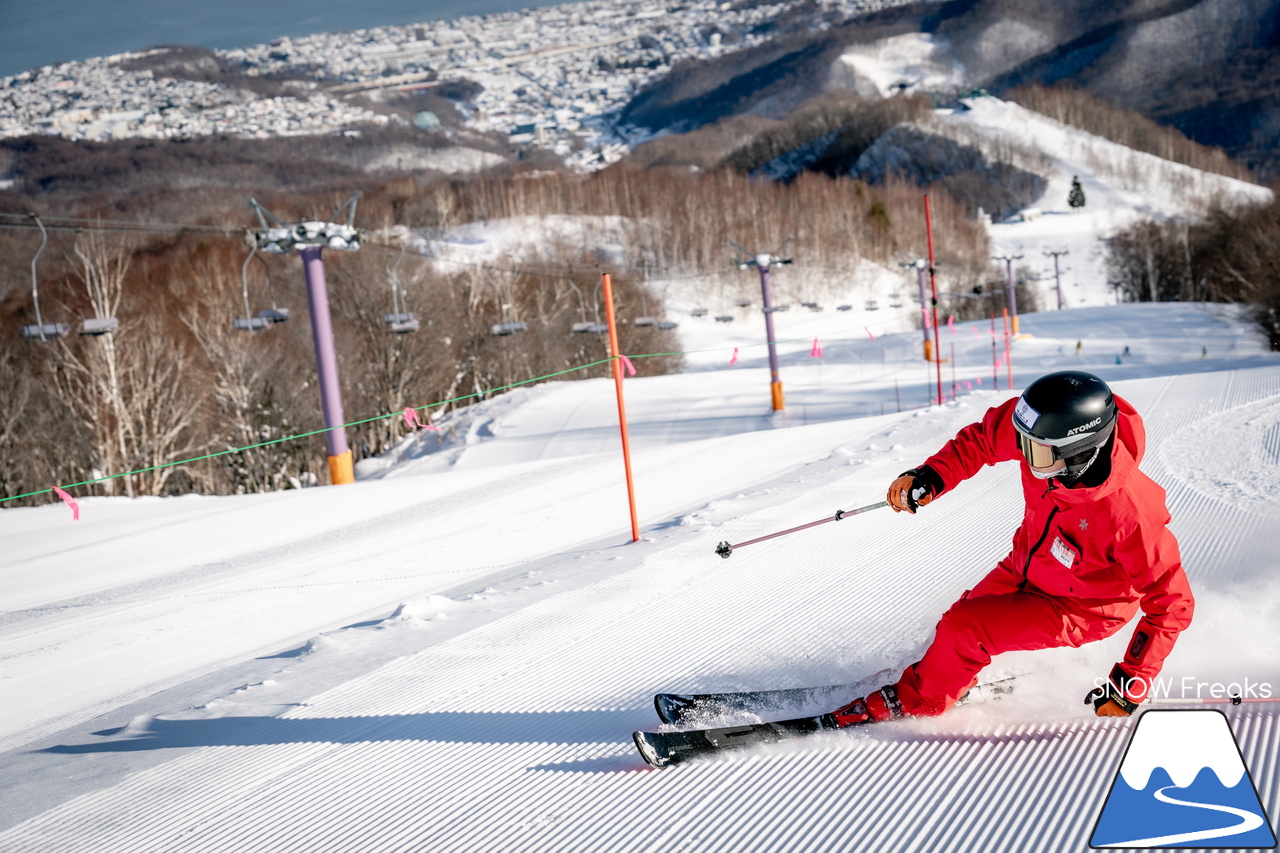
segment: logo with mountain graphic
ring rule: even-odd
[[[1233,849],[1276,848],[1276,839],[1225,714],[1216,710],[1148,710],[1139,718],[1091,838],[1091,848],[1155,848],[1206,847]]]

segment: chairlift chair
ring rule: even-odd
[[[383,315],[383,322],[387,325],[389,333],[398,334],[402,334],[415,332],[419,330],[420,326],[420,322],[413,314],[403,313],[397,314],[393,313]]]
[[[40,323],[34,324],[22,325],[22,335],[28,339],[46,340],[56,337],[66,337],[70,332],[70,325],[63,323]]]
[[[870,311],[874,310],[878,310],[879,306],[877,300],[867,300],[865,305],[865,309]]]
[[[109,317],[94,317],[83,320],[80,325],[79,334],[83,336],[99,336],[117,331],[119,327],[119,322],[117,318]],[[96,269],[73,241],[73,251],[85,266],[86,270],[94,296],[95,305],[100,311],[105,303]]]
[[[789,310],[789,304],[778,304],[780,305],[775,305],[762,309],[764,313],[784,312]]]
[[[250,261],[257,256],[257,246],[250,233],[245,236],[250,245],[251,251],[242,264],[242,294],[245,312],[245,316],[233,319],[233,330],[253,332],[265,330],[271,327],[277,321],[276,316],[282,316],[286,320],[288,316],[287,309],[283,310],[276,308],[261,310],[256,317],[251,312],[248,295],[247,267]],[[265,259],[258,258],[263,261],[265,268]]]
[[[848,304],[843,304],[838,306],[837,305],[837,310],[842,312],[852,310],[852,305]]]
[[[38,280],[36,270],[37,261],[47,242],[47,233],[38,215],[34,213],[30,214],[40,229],[42,236],[41,242],[31,262],[31,276],[32,282],[33,304],[36,316],[36,323],[21,326],[23,337],[27,339],[46,341],[53,337],[64,337],[70,333],[70,325],[62,323],[44,323],[41,314],[38,301]]]
[[[508,336],[526,331],[528,324],[511,319],[515,313],[511,310],[514,299],[509,289],[504,293],[502,285],[495,281],[494,285],[498,292],[499,300],[499,305],[502,321],[491,326],[490,333],[494,336]]]
[[[95,336],[110,333],[118,330],[119,322],[118,318],[87,318],[81,322],[79,334]]]
[[[650,327],[656,324],[656,318],[649,316],[641,316],[643,317],[638,317],[633,320],[633,325],[639,327]]]
[[[666,331],[669,330],[673,330],[678,327],[678,323],[673,321],[659,321],[655,324],[657,329]]]
[[[719,315],[715,317],[715,321],[721,323],[725,323],[732,322],[735,318],[731,315]]]
[[[573,289],[578,296],[582,320],[571,324],[571,333],[580,334],[586,334],[590,333],[601,334],[608,332],[608,325],[599,321],[599,308],[598,301],[594,307],[595,320],[591,321],[586,320],[585,301],[580,289],[572,281],[568,281],[569,286]]]
[[[397,270],[400,263],[404,256],[406,245],[402,243],[401,250],[396,260],[388,270],[388,276],[392,292],[393,304],[393,313],[383,314],[383,321],[387,325],[388,331],[393,334],[405,334],[417,332],[420,327],[420,322],[416,316],[406,311],[407,305],[401,306],[401,288]]]
[[[690,311],[690,315],[694,317],[701,317],[705,316],[709,313],[707,308],[703,307],[695,307]]]

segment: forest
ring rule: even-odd
[[[226,494],[302,487],[327,478],[314,353],[299,257],[250,253],[244,235],[258,224],[247,201],[252,197],[285,222],[327,219],[357,191],[362,248],[324,254],[350,445],[356,460],[383,453],[405,437],[404,407],[420,408],[425,421],[509,387],[553,375],[560,381],[608,374],[606,339],[571,329],[600,317],[600,275],[609,272],[616,287],[622,349],[644,375],[680,369],[678,336],[673,330],[631,322],[642,315],[682,323],[687,317],[665,316],[664,296],[684,283],[720,300],[758,299],[758,279],[738,268],[741,252],[783,251],[795,261],[777,282],[797,301],[847,294],[861,264],[896,265],[926,252],[921,197],[931,195],[941,287],[957,320],[980,317],[1004,307],[1004,270],[994,267],[977,209],[1006,216],[1040,191],[1033,152],[986,153],[902,128],[929,115],[931,99],[908,95],[877,102],[828,92],[807,100],[783,120],[740,115],[641,145],[619,164],[591,174],[570,173],[537,149],[514,150],[497,137],[466,137],[465,144],[506,157],[506,165],[463,177],[424,170],[387,173],[365,168],[390,148],[431,150],[461,144],[457,129],[430,135],[401,129],[300,139],[79,142],[36,136],[0,141],[0,258],[0,379],[7,403],[0,415],[0,496],[8,506],[47,500],[29,493],[81,482],[93,494]],[[1200,218],[1133,225],[1110,241],[1109,280],[1124,299],[1248,301],[1275,344],[1280,342],[1275,312],[1280,305],[1280,206],[1257,208],[1214,205]],[[1022,86],[1008,96],[1029,108],[1144,152],[1245,180],[1249,173],[1221,152],[1070,86]],[[524,245],[480,262],[435,255],[457,229],[487,222],[529,232]],[[849,169],[865,150],[893,135],[913,152],[917,168],[855,179]],[[819,139],[825,153],[773,181],[763,174]],[[40,341],[18,333],[35,322],[36,291],[43,323],[66,323],[73,333]],[[233,324],[274,307],[289,308],[289,320],[250,333]],[[419,318],[419,331],[394,335],[383,318],[399,310]],[[537,222],[571,217],[574,236],[543,239]],[[116,332],[76,335],[81,320],[118,319]],[[1021,311],[1035,310],[1035,289],[1021,283],[1016,294]],[[494,335],[494,325],[523,322],[522,334]]]
[[[351,172],[341,189],[328,174],[315,192],[283,178],[262,191],[237,178],[234,157],[192,171],[188,148],[148,145],[142,191],[114,193],[90,183],[74,191],[58,181],[27,181],[28,192],[0,192],[0,249],[7,260],[0,297],[0,378],[8,404],[0,417],[0,498],[92,481],[82,494],[226,494],[301,487],[327,478],[314,358],[300,262],[296,255],[251,255],[242,235],[256,224],[246,200],[250,195],[283,221],[326,220],[357,188],[361,250],[324,254],[349,440],[356,460],[381,453],[405,436],[404,407],[421,407],[424,421],[504,388],[608,358],[605,336],[571,332],[573,324],[596,316],[600,274],[610,273],[615,285],[622,352],[644,355],[678,352],[674,332],[630,322],[641,315],[662,317],[664,288],[693,276],[715,293],[758,293],[758,279],[737,269],[733,243],[792,255],[787,279],[810,294],[839,293],[864,261],[893,264],[899,254],[925,251],[920,188],[900,180],[873,187],[850,179],[809,173],[788,184],[755,180],[734,170],[641,169],[623,165],[584,177],[527,163],[469,178],[408,174],[380,180]],[[413,249],[466,223],[503,220],[527,223],[550,215],[580,218],[582,236],[549,241],[481,263],[445,263]],[[982,279],[987,253],[983,230],[943,192],[934,201],[935,239],[959,288]],[[18,335],[19,326],[35,324],[31,271],[41,238],[32,213],[48,224],[49,240],[34,267],[43,323],[68,323],[73,333],[43,341]],[[246,291],[251,315],[271,305],[290,308],[290,320],[253,332],[235,330],[232,322],[245,314]],[[139,167],[137,145],[122,143],[92,151],[116,177]],[[47,174],[41,140],[9,146],[19,174]],[[392,335],[383,319],[396,303],[421,320],[418,333]],[[633,360],[642,375],[679,369],[677,353]],[[114,334],[76,335],[79,320],[111,317],[120,321]],[[599,224],[607,220],[624,230],[608,238],[626,248],[605,250]],[[492,326],[510,320],[526,324],[524,334],[493,335]],[[598,364],[558,379],[608,375],[609,364]],[[7,501],[12,505],[48,500],[44,495]],[[164,175],[176,176],[172,191],[162,191]],[[268,175],[268,162],[249,173]]]

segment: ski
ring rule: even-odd
[[[727,715],[751,714],[760,716],[784,712],[800,714],[810,710],[817,712],[834,707],[840,707],[891,680],[892,668],[856,682],[826,686],[791,688],[771,690],[698,694],[659,693],[653,697],[658,717],[665,724],[713,723]],[[1014,676],[977,685],[974,689],[988,699],[1011,691]]]
[[[682,762],[693,757],[717,753],[726,750],[746,748],[811,735],[821,731],[840,729],[830,713],[819,716],[773,722],[684,731],[660,732],[634,732],[633,739],[641,755],[649,765],[659,768]]]
[[[860,691],[868,681],[875,681],[875,677],[858,682],[817,687],[806,687],[756,691],[696,694],[659,693],[654,696],[654,703],[659,718],[664,724],[677,725],[693,722],[708,722],[728,714],[766,714],[784,711],[796,712],[810,706],[825,709],[841,706],[860,695]]]
[[[659,768],[679,763],[694,757],[777,742],[843,728],[830,712],[772,722],[761,722],[664,732],[634,731],[633,741],[646,763]],[[840,708],[867,691],[866,684],[882,682],[882,673],[859,682],[843,685],[734,693],[698,694],[656,694],[655,706],[664,723],[674,725],[699,719],[710,720],[730,714],[762,715],[789,706],[793,708],[827,700],[827,707]],[[960,699],[960,705],[974,700],[990,701],[1012,692],[1016,676],[977,685]]]

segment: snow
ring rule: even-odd
[[[1070,254],[1060,259],[1065,305],[1073,307],[1115,304],[1116,293],[1107,283],[1105,256],[1107,240],[1118,231],[1140,220],[1198,217],[1212,203],[1268,203],[1273,195],[1267,188],[1199,170],[1136,151],[1053,120],[1009,102],[990,97],[963,100],[966,110],[938,116],[929,128],[961,140],[979,140],[984,149],[1014,155],[1015,165],[1041,175],[1048,182],[1042,197],[1030,205],[1043,215],[1022,222],[993,223],[989,228],[994,256],[1024,256],[1015,268],[1025,267],[1040,279],[1041,305],[1057,306],[1052,263],[1046,252],[1067,250]],[[1066,203],[1074,177],[1080,178],[1087,205],[1075,211]],[[1035,154],[1032,162],[1019,162],[1019,151],[1028,149]]]
[[[654,773],[644,767],[628,735],[655,725],[653,691],[743,689],[847,682],[915,660],[943,609],[1002,557],[1020,507],[1012,466],[989,469],[915,518],[877,511],[716,557],[717,541],[739,542],[882,499],[886,483],[1009,394],[1006,369],[993,388],[989,328],[963,323],[943,332],[946,406],[926,405],[935,374],[918,358],[918,331],[870,337],[834,313],[778,315],[787,412],[770,414],[766,357],[747,329],[686,317],[680,331],[704,350],[685,374],[625,380],[642,538],[630,543],[612,380],[560,381],[524,388],[439,419],[440,432],[419,432],[354,485],[251,496],[160,499],[82,498],[79,523],[61,503],[0,512],[4,618],[0,625],[4,781],[0,847],[6,850],[397,849],[537,850],[648,849],[652,844],[732,849],[842,849],[865,836],[872,849],[945,849],[958,836],[972,849],[1017,849],[1022,835],[1059,837],[1035,849],[1083,849],[1129,728],[1091,717],[1080,698],[1120,654],[1127,635],[1085,648],[1002,656],[987,675],[1022,674],[1012,696],[880,730],[831,735]],[[1280,683],[1272,642],[1280,592],[1270,540],[1280,506],[1269,487],[1280,435],[1280,360],[1234,307],[1146,303],[1025,315],[1014,349],[1015,387],[1048,369],[1077,366],[1103,375],[1146,416],[1152,446],[1143,467],[1165,486],[1199,608],[1165,670],[1175,695],[1189,683]],[[1254,778],[1275,779],[1275,712],[1248,705],[1230,711]],[[903,781],[862,802],[867,767],[895,767]],[[1063,798],[1043,775],[1068,773],[1075,795]],[[1274,814],[1279,794],[1275,782],[1259,791]],[[811,337],[821,337],[823,358],[809,357]]]
[[[951,55],[949,42],[943,37],[922,33],[907,33],[863,45],[851,46],[839,60],[856,74],[853,89],[865,96],[889,97],[900,91],[922,91],[955,89],[965,85],[965,71]]]
[[[1218,695],[1236,685],[1278,696],[1275,470],[1280,462],[1280,360],[1239,307],[1195,304],[1113,304],[1090,253],[1107,230],[1139,209],[1172,216],[1180,199],[1157,188],[1138,195],[1104,167],[1090,171],[1078,136],[1037,123],[1031,130],[1063,174],[1080,173],[1095,212],[1066,214],[1064,185],[1045,195],[1041,220],[992,227],[997,246],[1031,253],[1052,235],[1072,245],[1069,309],[1023,315],[1010,366],[992,364],[1006,345],[984,322],[941,329],[942,374],[922,359],[914,308],[867,311],[864,302],[915,282],[869,262],[822,300],[828,309],[775,314],[786,412],[771,413],[762,317],[720,282],[673,278],[662,295],[687,357],[682,374],[625,380],[641,540],[631,540],[612,379],[530,385],[440,417],[380,459],[361,462],[356,484],[262,495],[133,499],[80,497],[81,521],[62,503],[0,511],[0,849],[7,851],[276,851],[889,850],[1084,850],[1134,722],[1094,718],[1081,698],[1121,655],[1129,632],[1087,647],[1000,656],[985,677],[1018,676],[1013,694],[955,709],[942,717],[814,737],[655,772],[641,762],[629,733],[657,726],[651,694],[849,683],[917,660],[941,612],[1004,556],[1022,504],[1013,463],[989,468],[914,517],[878,510],[716,556],[718,541],[740,542],[882,500],[888,482],[1040,373],[1074,367],[1102,375],[1145,416],[1149,449],[1142,468],[1164,486],[1198,609],[1152,691],[1161,698]],[[624,245],[634,223],[552,217],[460,226],[431,238],[435,257],[476,264],[532,252],[548,238],[607,248]],[[1280,729],[1274,704],[1225,708],[1265,808],[1280,808]],[[997,104],[981,105],[955,120],[1013,129],[1026,118]],[[793,304],[806,295],[802,269],[776,269],[773,284]],[[748,271],[739,292],[758,286]]]

